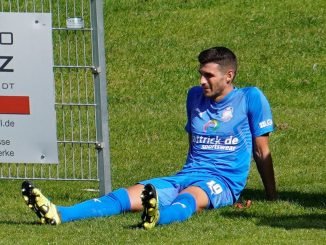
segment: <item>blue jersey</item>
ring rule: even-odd
[[[185,128],[190,135],[191,142],[186,162],[179,174],[210,175],[220,178],[228,185],[232,192],[236,200],[245,186],[249,171],[252,152],[253,138],[273,131],[272,113],[267,99],[257,87],[235,88],[220,101],[216,102],[204,96],[201,87],[196,86],[189,90],[187,100],[187,116],[188,120]]]

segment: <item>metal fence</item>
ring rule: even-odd
[[[102,0],[0,0],[0,12],[52,13],[52,25],[55,91],[59,164],[48,164],[0,163],[0,179],[33,179],[56,180],[99,180],[100,194],[108,193],[111,189],[108,121],[106,83],[104,41],[103,6]],[[78,29],[69,27],[69,20],[79,17],[82,25]]]

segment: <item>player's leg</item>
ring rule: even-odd
[[[208,206],[209,201],[207,196],[205,192],[201,189],[199,187],[193,186],[186,188],[183,192],[176,196],[173,202],[168,205],[162,206],[159,205],[159,195],[155,188],[153,184],[146,184],[143,191],[141,196],[142,202],[144,208],[142,216],[142,227],[146,229],[150,229],[154,228],[158,224],[169,224],[175,222],[181,222],[189,218],[196,210],[200,210]]]
[[[137,184],[128,188],[127,189],[129,197],[130,205],[130,210],[133,211],[141,211],[143,208],[142,204],[141,199],[140,197],[143,190],[144,186],[143,184]]]
[[[90,218],[110,216],[132,210],[139,210],[142,205],[135,205],[131,206],[131,203],[137,203],[136,198],[140,204],[140,194],[143,188],[143,185],[136,185],[128,189],[119,189],[99,198],[95,198],[69,207],[57,206],[51,202],[36,188],[30,183],[25,181],[22,186],[22,193],[26,203],[37,215],[41,220],[42,223],[57,224],[77,220]]]
[[[153,228],[156,224],[159,218],[160,212],[158,210],[166,205],[170,205],[172,201],[176,198],[179,193],[180,189],[180,185],[176,181],[177,177],[176,179],[173,175],[169,177],[156,178],[140,182],[140,183],[144,185],[144,188],[141,195],[141,203],[140,203],[143,207],[143,212],[141,216],[141,224],[140,224],[143,228],[148,229]]]
[[[205,191],[199,187],[195,186],[190,186],[182,191],[171,204],[172,205],[165,206],[160,209],[160,217],[157,223],[162,225],[165,224],[169,224],[175,222],[181,222],[186,220],[190,218],[196,211],[200,211],[208,207],[210,203],[209,199]]]
[[[101,197],[88,200],[78,204],[68,207],[58,206],[58,211],[60,215],[62,222],[66,222],[84,219],[100,217],[107,217],[130,211],[138,211],[142,209],[140,198],[140,196],[143,186],[138,184],[127,189],[123,188],[118,189]]]
[[[157,224],[169,224],[175,222],[181,222],[186,220],[192,216],[195,212],[207,208],[216,208],[228,205],[232,205],[234,200],[232,194],[230,190],[224,182],[218,179],[208,179],[194,182],[190,186],[186,188],[182,191],[180,193],[171,204],[164,206],[159,208],[157,205],[152,207],[154,211],[150,212],[146,212],[150,214],[153,213],[157,218],[148,217],[144,219],[149,224],[143,223],[144,228],[153,228]],[[146,208],[146,204],[145,202],[144,208]],[[148,207],[150,205],[147,203]],[[158,200],[158,197],[155,198]]]

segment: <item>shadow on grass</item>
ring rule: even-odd
[[[246,212],[233,211],[223,211],[221,214],[222,216],[234,219],[245,218],[251,219],[254,218],[258,220],[256,223],[258,225],[274,227],[283,228],[290,230],[293,229],[326,229],[326,214],[314,214],[292,215],[277,215],[276,213],[274,217],[268,216],[258,215]]]
[[[278,216],[272,219],[264,219],[264,218],[260,220],[259,225],[267,225],[273,227],[282,227],[286,229],[326,229],[326,214],[303,214],[305,215],[284,216]]]
[[[27,222],[29,221],[24,222],[20,221],[16,221],[10,220],[11,221],[0,220],[0,226],[1,224],[10,225],[32,225],[41,226],[42,224],[38,222]]]
[[[274,216],[269,215],[250,213],[252,212],[226,211],[221,213],[223,216],[236,219],[241,217],[242,218],[254,218],[258,220],[256,225],[261,225],[275,227],[281,227],[287,229],[326,229],[326,193],[304,193],[292,191],[284,191],[279,193],[278,201],[285,201],[290,203],[294,203],[301,206],[305,208],[311,208],[316,211],[315,213],[301,214],[277,215],[277,212]],[[250,199],[253,201],[264,201],[264,192],[257,190],[247,189],[242,193],[242,198],[246,200]],[[324,210],[324,213],[319,212]]]
[[[293,191],[280,191],[282,192],[278,192],[279,197],[277,198],[281,201],[287,201],[292,203],[296,203],[304,207],[309,208],[316,208],[325,209],[326,207],[326,193],[304,193]],[[254,200],[263,201],[265,200],[265,196],[264,192],[260,190],[246,189],[242,192],[242,197],[245,199],[249,199]]]

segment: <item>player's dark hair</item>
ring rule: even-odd
[[[201,52],[198,56],[198,60],[201,65],[204,65],[211,62],[219,64],[222,68],[226,67],[230,67],[234,70],[235,74],[237,70],[237,59],[235,54],[229,49],[225,47],[212,47]]]

